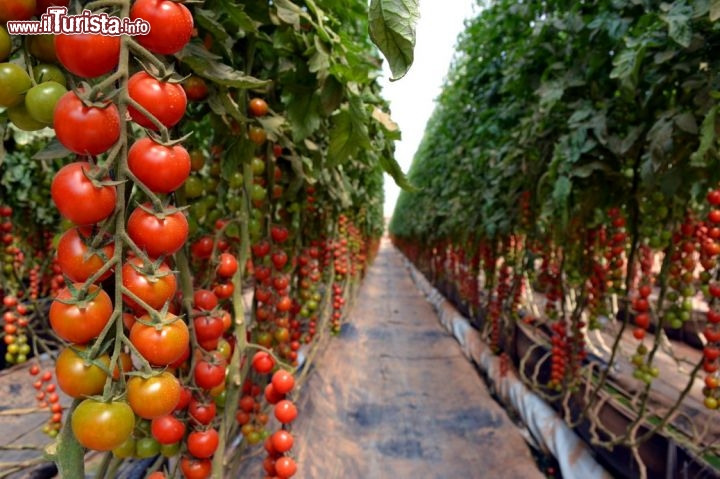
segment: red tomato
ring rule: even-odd
[[[219,353],[211,353],[207,359],[202,359],[196,362],[194,370],[194,378],[197,386],[204,389],[211,389],[222,384],[225,380],[225,375],[226,361]]]
[[[162,213],[154,214],[147,212],[152,210],[152,206],[148,203],[134,209],[128,220],[127,231],[131,239],[152,258],[171,255],[178,251],[183,245],[187,239],[189,228],[188,222],[183,212],[179,211],[168,214]]]
[[[46,13],[47,9],[51,6],[69,7],[69,0],[37,0],[36,4],[35,15],[40,17],[44,13]]]
[[[169,372],[163,372],[155,376],[150,377],[146,379],[140,376],[134,376],[129,379],[127,383],[127,401],[137,416],[147,419],[152,419],[167,415],[173,412],[181,397],[181,386],[179,380]]]
[[[115,208],[116,198],[116,190],[114,186],[106,186],[96,187],[88,177],[94,174],[95,168],[87,162],[75,162],[64,166],[55,174],[51,186],[51,196],[61,215],[78,225],[88,225],[102,221],[112,214]]]
[[[286,394],[290,392],[294,387],[295,382],[292,374],[287,371],[280,369],[273,374],[271,381],[276,392],[280,394]]]
[[[75,282],[84,282],[99,270],[114,254],[114,243],[107,244],[97,251],[91,253],[88,244],[92,240],[91,228],[81,228],[75,227],[66,231],[58,242],[57,251],[57,262],[64,275]],[[97,280],[101,281],[105,279],[112,273],[112,267]]]
[[[229,253],[222,253],[219,258],[219,263],[217,269],[217,275],[227,278],[232,277],[238,269],[238,265],[235,256]]]
[[[193,419],[196,423],[204,425],[210,424],[216,415],[216,405],[213,401],[203,402],[193,398],[188,405],[188,413],[191,419]]]
[[[159,330],[155,325],[148,326],[138,321],[132,327],[129,338],[140,354],[153,366],[167,366],[183,356],[188,349],[190,341],[189,331],[185,322],[173,315],[168,313]],[[151,317],[146,315],[139,319],[145,322],[151,323]]]
[[[275,465],[276,474],[278,478],[282,479],[286,479],[291,477],[295,474],[297,470],[297,466],[295,461],[292,457],[286,456],[277,459]]]
[[[221,337],[224,331],[224,327],[222,319],[220,317],[212,315],[204,315],[193,318],[194,331],[198,342],[202,343],[202,342],[215,340]]]
[[[220,299],[226,299],[231,297],[234,290],[234,287],[232,283],[222,283],[224,284],[219,284],[214,287],[214,294]]]
[[[143,184],[155,193],[170,193],[182,185],[189,175],[191,167],[190,155],[182,145],[165,146],[155,142],[147,136],[135,142],[129,150],[128,155],[128,165],[131,171]]]
[[[105,152],[116,143],[120,135],[120,119],[117,107],[110,102],[104,109],[96,106],[85,106],[75,92],[69,91],[60,98],[56,104],[54,114],[53,125],[57,139],[69,150],[80,155],[98,155]]]
[[[294,439],[290,432],[281,429],[272,434],[272,436],[270,437],[273,449],[279,453],[284,453],[288,451],[293,447]]]
[[[183,457],[180,462],[180,467],[183,474],[186,479],[207,479],[212,474],[212,464],[210,460],[206,459],[200,459],[185,457]]]
[[[141,71],[131,76],[127,85],[129,96],[158,120],[164,126],[170,128],[179,122],[184,115],[187,105],[187,100],[184,90],[180,85],[167,82],[162,82],[154,78],[145,72]],[[157,126],[147,117],[129,104],[128,111],[133,121],[147,129],[158,130]]]
[[[51,326],[58,336],[67,341],[79,344],[83,344],[98,336],[110,319],[113,309],[112,303],[108,294],[97,285],[91,285],[86,298],[77,304],[65,304],[64,301],[73,299],[73,295],[68,288],[61,289],[50,307],[49,318]],[[82,283],[75,283],[74,287],[78,290],[82,287]]]
[[[192,394],[189,389],[183,387],[181,394],[180,400],[176,406],[174,411],[181,411],[187,408],[192,398]]]
[[[120,36],[107,36],[99,34],[74,34],[70,35],[56,35],[54,39],[56,56],[65,69],[78,76],[85,78],[94,78],[108,73],[115,69],[118,64],[120,51],[121,40]]]
[[[252,366],[258,373],[262,374],[266,374],[270,372],[275,367],[275,362],[271,355],[264,351],[258,351],[253,357],[252,362]]]
[[[136,257],[129,260],[122,266],[122,282],[125,287],[154,309],[160,310],[166,303],[172,299],[175,294],[177,287],[175,275],[165,263],[161,263],[159,267],[154,272],[151,265],[145,265],[141,259]],[[145,311],[142,307],[129,297],[123,295],[123,299],[128,306],[141,313]]]
[[[206,259],[210,257],[212,253],[213,247],[213,239],[209,236],[203,236],[194,242],[191,246],[191,252],[193,256],[198,259]]]
[[[168,0],[137,0],[133,5],[129,14],[132,20],[142,18],[150,24],[150,32],[146,35],[141,35],[134,37],[138,42],[153,53],[168,55],[176,53],[183,49],[190,39],[193,31],[193,19],[191,13],[184,5]]]
[[[36,6],[36,0],[3,0],[0,4],[0,24],[3,24],[8,21],[23,20],[28,20],[33,16]]]
[[[201,310],[208,311],[212,310],[216,307],[218,303],[218,299],[212,291],[204,289],[200,289],[195,291],[194,296],[194,303],[197,308]]]
[[[288,424],[294,420],[297,416],[297,409],[295,405],[289,400],[283,399],[276,404],[274,410],[274,414],[278,421],[279,421],[283,424]]]
[[[173,444],[182,440],[185,435],[185,423],[180,420],[171,414],[167,414],[167,415],[154,418],[150,426],[150,430],[154,438],[161,444]]]
[[[212,428],[205,430],[194,431],[188,435],[187,444],[188,452],[194,456],[194,457],[203,459],[212,457],[218,447],[219,441],[219,436],[216,430]]]
[[[72,414],[71,423],[73,434],[81,445],[90,449],[102,451],[107,451],[117,448],[131,436],[135,426],[135,417],[133,411],[127,403],[119,401],[105,402],[92,399],[86,399],[79,404]]]

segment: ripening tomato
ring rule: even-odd
[[[54,176],[51,186],[51,196],[61,215],[78,225],[87,225],[99,222],[107,218],[114,211],[116,200],[116,188],[110,185],[97,186],[87,177],[92,177],[97,169],[87,162],[73,162],[61,168]]]
[[[127,225],[127,232],[131,239],[152,258],[171,255],[178,251],[186,241],[189,230],[189,224],[183,212],[179,211],[172,213],[160,213],[154,214],[150,212],[152,207],[148,202],[138,207],[130,214]]]
[[[159,328],[154,325],[146,325],[139,321],[134,324],[130,332],[129,339],[139,352],[152,366],[167,366],[182,357],[189,348],[190,340],[190,334],[186,323],[177,317],[168,313]],[[152,319],[147,315],[140,318],[143,322],[151,323]]]
[[[159,267],[155,268],[151,265],[146,265],[141,258],[136,257],[129,260],[122,266],[122,284],[152,308],[159,310],[174,297],[177,287],[176,277],[165,262],[161,263]],[[123,295],[124,302],[130,307],[139,312],[145,312],[143,308],[128,296]]]
[[[186,149],[180,145],[165,146],[154,141],[148,137],[144,137],[133,144],[128,153],[128,166],[132,173],[146,186],[152,191],[158,193],[170,193],[182,185],[188,177],[191,169],[191,163],[190,156]]]
[[[264,99],[260,98],[254,98],[250,100],[248,107],[250,114],[256,117],[260,117],[265,116],[268,112],[268,105]]]
[[[180,462],[180,467],[183,474],[186,479],[207,479],[212,474],[212,462],[208,459],[200,459],[188,457],[183,457]]]
[[[114,254],[114,243],[106,244],[97,250],[91,251],[89,245],[92,239],[92,229],[87,227],[75,227],[66,231],[58,241],[56,260],[63,274],[75,282],[84,282],[94,274],[99,271],[102,267]],[[102,274],[98,281],[106,279],[113,272],[111,267],[106,273]]]
[[[69,288],[63,288],[58,294],[50,307],[49,318],[51,326],[58,336],[67,341],[74,343],[83,344],[98,336],[110,319],[113,309],[112,303],[107,293],[97,285],[91,285],[85,298],[76,304],[66,304],[65,302],[74,298]],[[75,283],[74,287],[78,290],[82,288],[82,283]]]
[[[73,433],[80,444],[86,448],[101,451],[109,451],[116,448],[125,442],[131,436],[135,426],[135,415],[128,404],[120,401],[104,402],[92,399],[86,399],[80,403],[74,411],[71,418],[71,425]]]
[[[131,76],[127,85],[129,96],[158,120],[163,125],[169,129],[180,121],[185,113],[187,105],[187,97],[181,85],[168,82],[162,82],[154,78],[145,72],[141,71]],[[142,127],[154,130],[158,130],[157,126],[146,116],[129,104],[128,111],[132,119]]]
[[[200,77],[192,75],[182,83],[183,87],[187,96],[188,100],[193,101],[201,101],[206,97],[208,93],[208,89],[206,84],[204,80]]]
[[[26,71],[18,65],[14,63],[0,63],[0,107],[11,107],[23,103],[25,93],[32,87],[32,80]]]
[[[139,376],[134,376],[129,379],[127,383],[127,400],[134,413],[140,417],[147,419],[152,419],[167,415],[172,413],[179,401],[181,396],[181,386],[179,380],[169,372],[165,371],[157,375],[146,378]]]
[[[98,155],[105,152],[116,143],[120,136],[120,119],[117,107],[109,102],[106,107],[86,106],[74,91],[69,91],[59,99],[55,107],[53,125],[57,139],[69,150],[80,155]]]
[[[87,361],[80,356],[76,351],[83,351],[87,348],[80,346],[67,347],[58,355],[55,365],[55,371],[58,385],[62,391],[72,398],[97,395],[102,393],[108,374],[97,364],[102,364],[105,369],[109,369],[110,359],[109,354],[104,354],[92,361]]]
[[[3,0],[0,4],[0,23],[4,24],[8,21],[16,21],[29,20],[34,14],[36,6],[36,0]]]
[[[110,72],[117,67],[119,59],[121,40],[120,36],[109,36],[98,34],[72,34],[70,35],[56,35],[54,39],[56,56],[64,68],[72,73],[83,78],[95,78]]]
[[[193,30],[193,19],[191,13],[184,5],[168,0],[137,0],[133,5],[130,12],[130,20],[142,19],[150,23],[150,32],[146,35],[139,35],[134,38],[143,46],[154,53],[169,55],[179,52],[190,40]]]

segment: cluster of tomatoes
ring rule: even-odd
[[[296,318],[304,328],[303,332],[305,343],[310,343],[316,334],[316,330],[320,303],[322,299],[322,295],[319,290],[319,284],[322,278],[322,274],[320,270],[320,248],[316,240],[316,244],[304,249],[298,257],[298,275],[299,279],[298,284],[298,299],[300,308],[297,312]]]
[[[35,364],[30,367],[29,371],[30,375],[37,378],[33,383],[33,388],[37,391],[35,398],[39,409],[48,409],[50,416],[47,423],[43,426],[42,431],[50,437],[56,437],[61,429],[63,414],[63,409],[60,403],[60,398],[57,392],[57,387],[53,380],[52,372],[48,371],[42,371],[39,365]]]
[[[497,352],[501,349],[500,340],[501,342],[502,317],[502,313],[505,302],[511,290],[510,279],[510,266],[504,261],[500,268],[497,282],[493,296],[490,300],[487,311],[487,316],[490,326],[490,345],[493,350]]]
[[[28,343],[28,328],[30,321],[29,314],[31,309],[24,303],[19,302],[15,296],[9,295],[5,295],[2,302],[4,308],[4,312],[2,317],[3,323],[3,340],[6,346],[5,362],[9,364],[17,364],[26,362],[31,351],[31,347]]]
[[[599,328],[599,318],[608,315],[608,309],[606,300],[607,286],[607,270],[605,261],[601,254],[607,245],[607,231],[604,225],[597,228],[592,228],[587,231],[585,250],[588,258],[591,258],[591,270],[586,287],[588,292],[588,311],[589,325],[591,329]]]
[[[668,272],[669,277],[667,283],[669,287],[665,297],[671,304],[669,308],[664,311],[665,319],[671,328],[678,329],[692,317],[693,305],[693,298],[697,291],[695,283],[696,274],[698,245],[696,232],[699,225],[689,212],[678,228],[673,234],[672,240],[675,247],[670,257],[671,263]]]
[[[708,304],[708,310],[706,314],[707,323],[703,331],[703,335],[706,343],[703,349],[703,368],[705,372],[704,405],[709,409],[717,409],[720,404],[720,380],[718,376],[718,360],[720,356],[720,312],[718,308],[720,296],[720,285],[717,281],[717,266],[720,253],[720,189],[714,189],[707,194],[707,201],[710,207],[708,215],[708,224],[704,231],[703,237],[701,241],[701,263],[704,269],[700,277],[706,285],[704,289]]]

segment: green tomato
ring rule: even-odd
[[[237,189],[242,188],[244,182],[244,178],[241,172],[237,171],[230,176],[230,177],[228,181],[229,186],[232,188]]]
[[[226,204],[230,212],[236,213],[242,210],[243,204],[242,197],[239,195],[231,195],[226,200]]]
[[[185,193],[187,197],[191,199],[199,197],[203,194],[204,190],[204,183],[202,179],[196,176],[190,176],[186,181],[184,185]]]
[[[204,182],[206,192],[207,191],[216,191],[218,187],[218,183],[219,183],[217,178],[210,176],[212,177],[207,177]]]
[[[265,161],[257,157],[255,157],[252,161],[251,165],[254,176],[258,176],[264,173],[266,165],[265,166]]]
[[[176,442],[176,443],[165,445],[160,445],[160,453],[165,457],[173,457],[177,456],[180,452],[180,448],[181,442]]]
[[[215,161],[210,165],[209,172],[212,176],[219,177],[221,173],[221,166],[220,161]]]
[[[116,457],[121,459],[130,458],[134,456],[135,452],[135,448],[136,440],[131,436],[124,441],[121,445],[112,450],[112,454]]]
[[[12,43],[11,38],[6,29],[2,26],[0,26],[0,61],[4,61],[8,59],[10,55],[12,47]]]
[[[140,458],[148,458],[156,456],[160,453],[160,445],[158,441],[152,437],[144,437],[136,441],[135,448],[135,457]]]
[[[11,63],[2,63],[0,66],[0,106],[5,107],[12,107],[22,103],[25,93],[32,87],[32,83],[30,77],[25,70],[18,65]]]
[[[267,194],[267,192],[265,188],[259,185],[255,184],[253,184],[251,192],[251,196],[252,200],[257,201],[262,201],[266,198]]]
[[[226,392],[224,389],[221,393],[214,397],[214,401],[217,406],[218,407],[223,408],[225,407],[226,399]]]
[[[14,125],[18,128],[25,131],[36,131],[46,127],[49,124],[38,121],[30,115],[24,103],[12,107],[7,110],[8,116]]]
[[[41,83],[51,81],[56,82],[66,87],[67,85],[65,76],[62,70],[57,66],[50,64],[40,64],[33,67],[33,73],[36,83]]]
[[[25,105],[30,116],[39,122],[46,123],[52,123],[55,106],[58,101],[68,90],[63,85],[54,81],[48,81],[39,84],[31,88],[27,93],[25,100]]]

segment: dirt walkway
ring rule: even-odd
[[[303,389],[298,407],[300,413],[292,431],[297,438],[295,452],[299,467],[297,477],[304,479],[405,479],[530,478],[541,477],[520,434],[499,405],[493,401],[473,366],[463,356],[457,343],[443,331],[432,308],[416,288],[404,266],[399,252],[385,241],[379,255],[367,276],[349,319],[340,336],[334,339],[316,361],[317,366]]]

